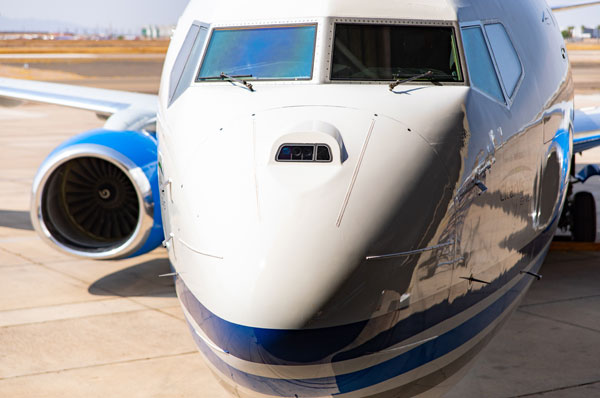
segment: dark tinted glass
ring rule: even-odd
[[[330,148],[324,144],[284,144],[279,149],[276,158],[277,161],[283,161],[322,162],[331,162],[331,157]]]
[[[331,156],[330,151],[328,146],[323,145],[319,145],[317,148],[317,161],[327,161],[327,162],[331,161]]]
[[[331,80],[392,80],[405,78],[431,71],[435,74],[428,80],[447,81],[463,81],[453,28],[449,27],[405,26],[370,24],[336,24]]]

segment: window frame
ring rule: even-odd
[[[470,85],[469,77],[466,66],[466,60],[463,47],[460,27],[456,21],[437,21],[433,20],[399,19],[365,18],[337,17],[332,17],[329,22],[329,36],[327,39],[327,50],[325,60],[323,82],[330,84],[359,84],[366,85],[373,84],[380,85],[389,84],[391,80],[351,80],[331,79],[336,28],[337,24],[379,25],[389,25],[419,27],[448,27],[453,29],[456,43],[456,48],[459,65],[462,75],[462,81],[450,82],[440,82],[444,86],[466,86]],[[433,85],[433,82],[423,81],[414,81],[413,84]]]
[[[315,77],[315,65],[317,61],[317,50],[319,30],[319,23],[316,21],[298,21],[297,23],[293,22],[279,23],[246,24],[232,25],[211,25],[208,33],[206,42],[199,61],[196,67],[196,72],[192,84],[219,83],[229,83],[228,81],[218,80],[199,80],[199,75],[206,56],[208,47],[213,37],[214,32],[218,30],[245,30],[265,28],[305,27],[312,26],[315,28],[315,34],[313,46],[311,70],[309,78],[292,78],[286,79],[276,78],[248,79],[251,84],[265,82],[308,82],[313,81]]]
[[[462,43],[462,30],[466,28],[479,27],[484,38],[496,75],[498,81],[504,97],[503,103],[496,98],[486,93],[474,85],[470,84],[471,88],[475,89],[480,93],[500,104],[504,105],[507,109],[511,108],[515,98],[521,86],[525,76],[525,69],[521,57],[514,44],[514,41],[509,31],[503,23],[496,19],[489,19],[485,20],[460,22],[461,38]],[[489,40],[485,26],[495,24],[500,24],[506,32],[511,45],[514,50],[521,68],[521,73],[513,91],[512,96],[508,95],[493,49]],[[466,58],[466,51],[465,53],[465,60]]]

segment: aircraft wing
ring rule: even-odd
[[[156,117],[158,102],[156,95],[78,86],[7,78],[0,78],[0,105],[3,99],[8,103],[15,100],[21,100],[53,104],[88,110],[104,116],[110,116],[104,127],[113,130],[138,130],[146,127],[154,122]]]
[[[586,2],[583,2],[574,4],[562,5],[551,7],[552,11],[562,11],[579,8],[581,7],[585,7],[593,5],[599,5],[600,1],[596,1],[588,2],[590,1]]]
[[[574,152],[581,152],[595,147],[600,145],[600,107],[593,108],[585,108],[575,111],[574,126],[574,137],[573,142],[574,148]]]

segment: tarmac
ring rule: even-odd
[[[39,165],[54,147],[70,136],[103,125],[92,113],[49,105],[25,104],[15,108],[0,108],[0,229],[0,397],[170,397],[225,398],[229,396],[217,382],[197,352],[175,295],[171,279],[157,277],[170,271],[166,253],[160,248],[141,257],[120,261],[84,261],[63,255],[46,245],[33,231],[29,216],[31,182]],[[600,397],[600,251],[551,251],[542,268],[543,279],[535,282],[522,303],[506,324],[474,363],[471,370],[444,398]],[[158,76],[141,81],[132,76],[119,76],[119,87],[141,87],[141,91],[152,92],[157,86]],[[592,150],[577,162],[600,162],[600,150]],[[578,97],[577,104],[600,105],[600,97]],[[593,177],[586,185],[600,197],[600,177]],[[108,77],[100,76],[98,85],[112,87]]]

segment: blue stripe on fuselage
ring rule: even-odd
[[[435,305],[425,311],[413,314],[398,321],[383,319],[387,317],[393,318],[398,314],[392,313],[366,321],[328,328],[295,330],[287,330],[256,328],[244,326],[229,322],[216,316],[199,302],[180,277],[176,279],[177,292],[182,303],[209,339],[222,349],[243,360],[264,364],[283,365],[315,364],[337,362],[356,358],[386,349],[410,338],[462,312],[495,292],[511,280],[536,257],[552,236],[553,229],[549,227],[545,232],[521,250],[523,255],[522,263],[515,265],[507,272],[491,283],[478,290],[476,294],[468,294],[451,302],[445,301]],[[380,333],[358,346],[348,349],[369,322],[387,325]]]
[[[526,288],[532,280],[529,276],[516,276],[522,279],[487,308],[461,324],[436,338],[396,357],[366,369],[334,377],[294,380],[269,378],[246,373],[230,366],[223,361],[193,332],[194,338],[198,346],[206,357],[225,377],[229,377],[236,383],[260,393],[281,396],[292,396],[296,393],[300,396],[312,397],[347,393],[375,385],[415,369],[443,356],[460,347],[481,332],[503,313]],[[540,257],[532,269],[535,273],[541,265],[544,257]],[[251,340],[247,344],[255,344]]]

